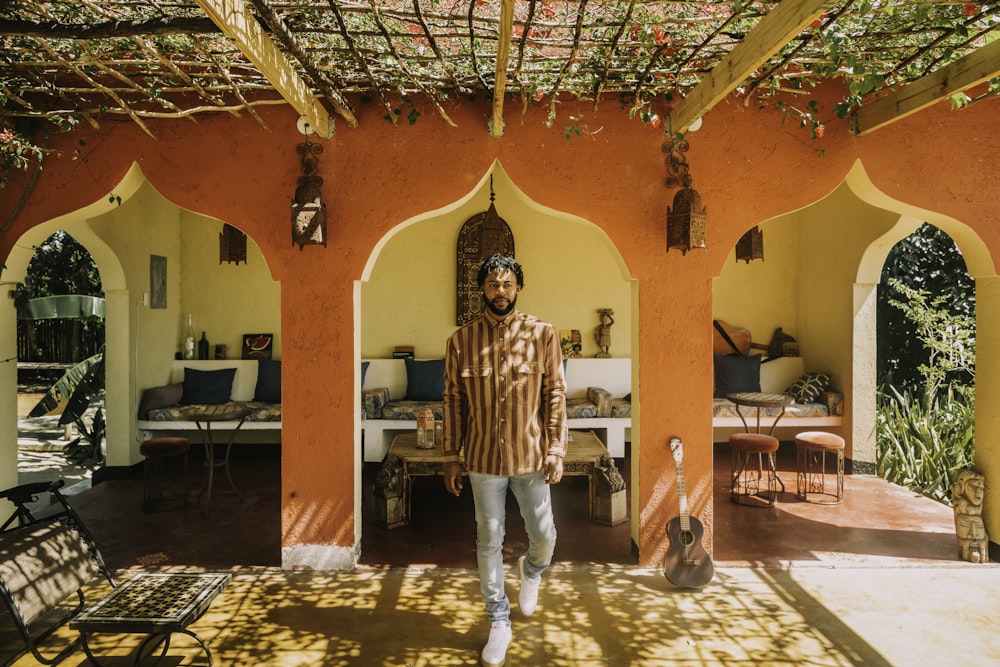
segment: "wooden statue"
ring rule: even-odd
[[[956,481],[952,488],[953,505],[958,543],[959,556],[962,560],[975,563],[988,563],[988,540],[981,514],[984,495],[985,479],[983,475],[967,469],[963,469],[958,472]]]
[[[600,319],[600,324],[596,329],[595,336],[600,351],[595,356],[598,358],[610,358],[611,355],[609,351],[611,342],[610,331],[614,321],[613,317],[614,313],[613,309],[606,308],[604,309],[599,309],[598,312]]]

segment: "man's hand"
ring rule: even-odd
[[[551,454],[546,457],[543,468],[545,481],[549,484],[555,484],[559,483],[563,475],[563,461],[562,457]]]
[[[463,487],[462,465],[456,461],[445,463],[443,470],[444,484],[447,491],[453,495],[459,496]]]

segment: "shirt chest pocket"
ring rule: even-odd
[[[512,385],[509,389],[514,399],[519,402],[528,402],[535,401],[540,391],[541,371],[539,364],[535,362],[514,363],[511,368],[511,379]]]
[[[494,395],[493,382],[493,369],[490,365],[480,367],[470,367],[462,368],[460,375],[466,394],[474,405],[483,405],[491,403]]]

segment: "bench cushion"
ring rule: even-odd
[[[569,398],[566,400],[567,408],[567,419],[593,418],[597,417],[597,405],[587,398]]]
[[[631,401],[623,398],[614,398],[612,404],[611,417],[618,418],[629,419],[631,416]]]
[[[716,398],[713,402],[713,418],[733,417],[738,419],[739,415],[738,408],[745,418],[757,418],[757,408],[749,406],[737,407],[737,405],[726,399]],[[785,408],[783,419],[796,418],[827,417],[828,413],[826,405],[818,403],[796,403]],[[760,411],[760,417],[775,417],[781,414],[781,407],[762,407]],[[792,425],[781,421],[786,425]]]
[[[436,401],[399,400],[401,401],[391,401],[384,405],[382,409],[382,419],[393,420],[405,420],[416,421],[418,413],[424,408],[429,408],[433,411],[435,420],[443,420],[443,402]]]

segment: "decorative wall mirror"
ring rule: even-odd
[[[512,233],[506,222],[498,215],[494,203],[495,197],[491,175],[490,186],[490,205],[487,211],[470,217],[463,225],[459,234],[457,246],[457,311],[456,324],[462,326],[481,314],[483,306],[480,287],[477,280],[479,268],[484,260],[497,252],[514,256],[514,241]]]

